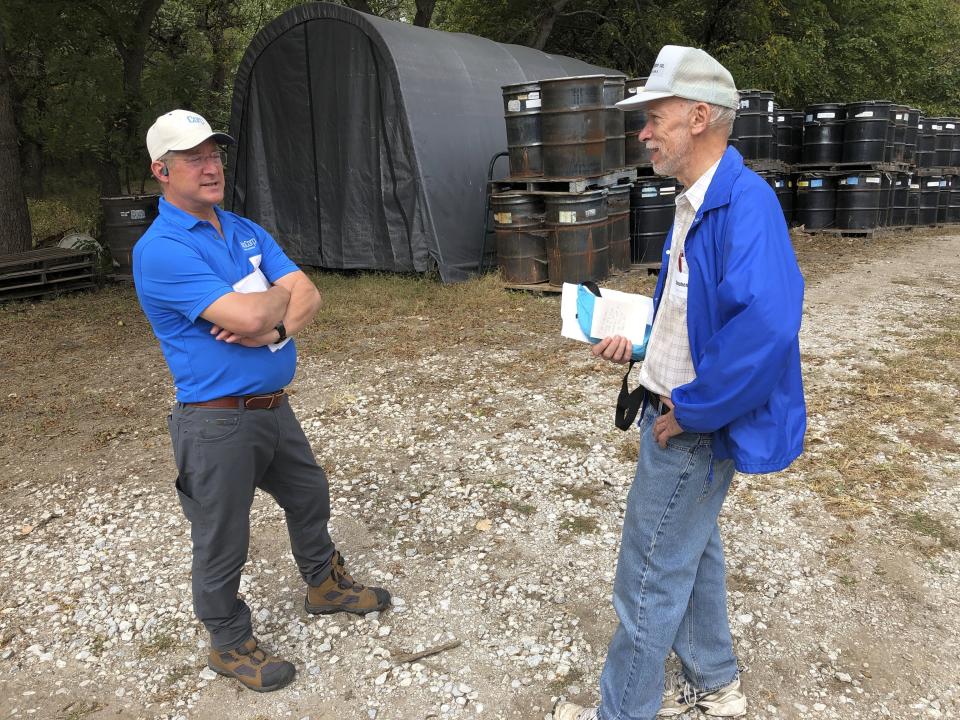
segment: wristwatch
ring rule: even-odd
[[[279,336],[277,343],[282,342],[286,339],[287,335],[286,330],[284,323],[281,321],[273,328],[278,332]]]

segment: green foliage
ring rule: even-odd
[[[930,115],[960,115],[960,53],[956,53],[955,38],[960,37],[960,4],[952,0],[462,0],[437,0],[432,21],[436,29],[472,33],[505,43],[532,44],[541,38],[546,52],[568,55],[633,76],[646,75],[660,47],[667,43],[703,46],[729,67],[739,86],[774,90],[781,105],[800,108],[812,102],[888,98],[921,108]],[[122,181],[124,191],[137,192],[148,170],[143,137],[156,115],[178,106],[197,109],[219,127],[228,127],[233,79],[248,43],[258,31],[299,0],[6,0],[0,4],[0,26],[5,32],[15,85],[16,119],[25,156],[42,157],[48,175],[72,177],[81,169],[84,183],[103,183],[111,174]],[[414,0],[367,0],[372,12],[392,19],[411,22],[416,8]],[[149,33],[137,35],[137,13],[148,12]],[[145,40],[142,65],[135,62],[138,37]]]

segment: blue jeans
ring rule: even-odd
[[[680,659],[688,680],[698,691],[711,691],[731,683],[738,673],[727,617],[724,560],[717,519],[734,473],[732,460],[713,461],[710,434],[683,433],[670,439],[665,450],[658,446],[652,434],[657,412],[647,404],[639,426],[641,439],[637,472],[628,496],[613,601],[620,623],[611,642],[601,678],[601,720],[653,720],[661,705],[664,678],[664,662],[672,646]]]

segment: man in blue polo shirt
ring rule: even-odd
[[[273,496],[285,512],[293,555],[307,587],[305,609],[312,614],[346,611],[357,615],[385,609],[391,600],[386,589],[362,586],[351,578],[327,531],[330,512],[327,480],[282,389],[294,378],[297,352],[292,337],[312,319],[320,305],[320,293],[263,228],[218,206],[224,195],[223,153],[219,145],[235,143],[229,135],[214,132],[203,117],[181,109],[159,117],[146,135],[152,173],[163,189],[158,217],[134,247],[133,270],[137,294],[173,376],[177,401],[168,420],[178,472],[176,487],[183,511],[191,524],[193,550],[192,579],[194,610],[210,634],[209,668],[259,692],[279,689],[294,679],[295,666],[261,649],[253,633],[249,609],[237,591],[249,544],[249,513],[257,487]]]

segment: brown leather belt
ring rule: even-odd
[[[183,403],[188,406],[229,409],[272,409],[281,405],[287,398],[285,391],[281,390],[271,393],[243,396],[223,397],[201,402]]]

